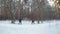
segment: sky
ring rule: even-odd
[[[50,6],[54,6],[54,1],[50,0],[46,0],[48,1]]]
[[[53,6],[54,4],[55,3],[51,0],[46,0],[48,1],[50,6]],[[20,1],[22,2],[23,0]]]

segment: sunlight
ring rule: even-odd
[[[55,6],[54,1],[50,0],[47,0],[50,6]]]

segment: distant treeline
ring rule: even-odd
[[[49,20],[56,19],[60,19],[60,9],[54,6],[50,6],[47,0],[40,0],[42,1],[38,0],[22,0],[24,1],[18,0],[19,1],[15,0],[0,0],[0,6],[1,4],[0,9],[0,20],[12,19],[16,20],[14,19],[25,19],[25,18],[33,20]]]

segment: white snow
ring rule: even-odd
[[[15,22],[16,24],[11,24],[11,21],[7,20],[3,21],[0,21],[0,34],[60,34],[60,20],[52,20],[48,21],[50,20],[46,21],[43,21],[43,23],[39,24],[38,25],[36,20],[35,22],[36,24],[31,24],[31,21],[27,21],[23,20],[22,23],[24,24],[18,24],[19,23],[18,20]]]

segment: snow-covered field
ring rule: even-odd
[[[24,24],[18,24],[19,23],[18,20],[14,22],[17,24],[12,24],[11,25],[11,21],[7,20],[3,21],[0,21],[0,34],[60,34],[60,20],[53,20],[47,21],[43,21],[43,23],[39,24],[38,25],[36,20],[35,23],[37,24],[31,24],[31,21],[24,21],[23,19],[22,23]]]

